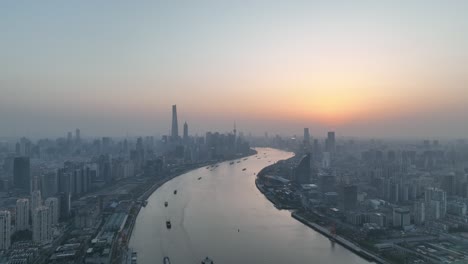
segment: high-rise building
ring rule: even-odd
[[[29,230],[30,228],[29,221],[30,211],[30,207],[29,200],[25,198],[21,199],[16,200],[16,228],[15,226],[16,231]]]
[[[342,187],[342,193],[343,209],[346,211],[355,209],[357,205],[357,186],[355,185],[347,185]]]
[[[69,144],[69,146],[72,142],[72,132],[68,132],[67,135],[67,144]]]
[[[325,168],[330,168],[331,164],[331,159],[330,152],[323,152],[322,159],[322,167]]]
[[[450,196],[455,195],[456,185],[455,175],[452,173],[453,174],[446,175],[442,178],[441,187],[441,189],[445,191],[449,197]]]
[[[90,184],[89,182],[88,171],[83,167],[80,168],[73,171],[71,183],[70,187],[71,187],[70,191],[72,195],[79,195],[88,191],[88,188]]]
[[[71,196],[69,192],[63,192],[58,194],[60,210],[59,208],[59,218],[62,222],[62,220],[67,220],[70,215],[71,205]]]
[[[304,143],[309,144],[310,142],[310,137],[309,128],[304,128]]]
[[[44,244],[50,242],[52,236],[50,212],[49,208],[45,206],[41,206],[37,208],[36,208],[34,213],[33,216],[33,241],[40,244]]]
[[[89,174],[90,176],[90,170],[89,170],[85,167],[81,167],[78,169],[74,170],[73,174],[71,175],[72,177],[71,188],[72,186],[71,191],[72,195],[77,194],[79,195],[88,192],[88,190],[90,183]]]
[[[31,155],[32,144],[30,140],[24,137],[20,139],[20,155],[26,157],[30,157]]]
[[[389,188],[389,200],[394,203],[399,203],[400,201],[400,184],[395,182],[391,182]]]
[[[21,189],[24,192],[29,193],[31,190],[31,186],[30,165],[30,161],[28,157],[17,157],[14,159],[13,170],[13,179],[15,188]]]
[[[408,209],[404,208],[394,208],[393,213],[393,226],[397,227],[401,227],[403,228],[408,226],[411,224],[410,221],[410,212]]]
[[[109,183],[113,181],[113,176],[111,159],[110,159],[109,155],[104,155],[106,156],[101,156],[98,166],[99,172],[99,177],[100,177],[107,183]],[[144,159],[143,155],[144,151],[143,150],[137,155],[139,155],[138,162],[141,162],[137,164],[139,164],[144,162],[143,157]],[[73,188],[70,188],[70,192],[72,192]],[[71,187],[73,184],[71,180],[71,182]]]
[[[58,192],[70,192],[71,174],[66,168],[62,168],[57,171],[57,180]]]
[[[51,225],[57,225],[59,220],[59,202],[58,198],[54,197],[50,197],[45,200],[45,206],[49,208],[49,210]]]
[[[446,192],[440,189],[432,187],[428,187],[430,188],[426,188],[425,192],[426,212],[426,219],[429,220],[437,220],[437,219],[445,217],[447,209],[447,197]]]
[[[0,250],[8,250],[11,244],[11,215],[9,211],[0,211]]]
[[[186,142],[187,143],[189,138],[188,133],[188,126],[187,122],[185,122],[183,128],[183,138],[184,142]]]
[[[333,174],[329,172],[327,173],[323,173],[318,176],[318,186],[321,192],[324,194],[328,192],[334,192],[335,190],[335,178]]]
[[[465,217],[467,213],[467,205],[465,202],[459,201],[449,201],[447,205],[447,213],[458,216]]]
[[[234,152],[237,153],[238,151],[238,141],[239,143],[238,139],[237,134],[236,122],[235,121],[233,127],[234,143]]]
[[[53,196],[58,192],[58,184],[57,173],[55,172],[49,172],[42,175],[40,183],[41,187],[40,188],[42,196],[43,197],[45,198]]]
[[[35,176],[31,176],[31,192],[36,190],[40,190],[41,186],[40,184],[41,178],[37,175],[33,175]]]
[[[295,169],[294,172],[295,180],[297,184],[307,184],[311,182],[311,178],[310,159],[310,154],[308,154],[303,157],[298,165]]]
[[[424,223],[425,221],[426,212],[425,211],[425,203],[422,201],[416,201],[414,204],[414,220],[415,224],[420,225]]]
[[[401,186],[400,185],[399,196],[399,201],[402,202],[407,202],[409,200],[410,186],[406,184],[405,184]]]
[[[369,219],[370,223],[372,223],[376,224],[381,228],[386,226],[386,215],[381,213],[372,213],[371,215],[370,213]]]
[[[313,154],[313,158],[316,159],[320,156],[320,147],[318,139],[314,139],[313,141],[312,150]]]
[[[172,108],[172,122],[171,137],[173,141],[174,141],[178,140],[179,136],[178,131],[178,127],[177,112],[176,105],[173,105]]]
[[[5,178],[9,180],[12,179],[13,179],[13,171],[14,157],[12,156],[8,156],[4,158],[3,163],[3,169],[6,174],[6,176]]]
[[[327,136],[326,143],[326,151],[329,152],[333,153],[335,150],[336,145],[335,140],[335,132],[330,131]]]
[[[21,145],[18,141],[15,145],[15,154],[18,156],[22,155],[21,154]]]
[[[31,192],[31,212],[34,214],[36,208],[42,206],[42,201],[41,192],[38,190]]]
[[[80,131],[80,130],[78,127],[75,131],[75,139],[78,144],[81,140]]]
[[[125,155],[128,155],[129,149],[129,145],[127,139],[124,139],[123,144],[123,151]]]

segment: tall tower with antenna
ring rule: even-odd
[[[234,136],[234,152],[237,153],[237,134],[236,123],[234,120],[234,126],[233,130]]]
[[[234,120],[234,127],[233,131],[235,138],[236,136],[237,131],[236,128],[236,123]]]

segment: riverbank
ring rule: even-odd
[[[275,169],[276,166],[282,166],[277,163],[292,163],[296,156],[294,156],[288,159],[279,161],[274,164],[265,167],[258,172],[255,182],[257,188],[277,209],[284,210],[291,210],[298,209],[302,207],[299,196],[295,195],[293,191],[289,191],[285,192],[282,188],[275,189],[279,185],[268,183],[272,180],[265,177],[275,177],[279,173]],[[278,181],[289,181],[286,179],[275,179]],[[287,184],[283,182],[282,184]]]
[[[346,248],[358,255],[370,261],[373,261],[377,263],[388,264],[388,262],[374,254],[366,250],[344,238],[340,236],[336,235],[332,235],[328,229],[315,223],[308,220],[299,212],[296,211],[291,213],[291,216],[295,219],[308,226],[325,236],[329,238],[332,242],[336,242]]]
[[[295,207],[291,206],[286,203],[280,201],[277,197],[276,192],[270,190],[266,187],[262,181],[267,174],[275,171],[275,166],[278,164],[274,164],[266,167],[261,170],[257,175],[255,182],[257,188],[277,209],[282,210],[280,209],[292,210],[291,216],[295,219],[327,237],[333,242],[331,243],[337,243],[341,245],[359,256],[369,261],[386,264],[389,263],[377,255],[368,251],[348,240],[340,236],[332,235],[328,229],[310,220],[304,215],[302,214],[300,210],[303,206]],[[282,161],[287,162],[295,157]]]
[[[339,244],[367,260],[376,262],[378,263],[387,264],[388,262],[374,254],[360,247],[340,236],[332,235],[328,229],[315,223],[308,220],[297,211],[292,211],[291,215],[293,218],[304,224],[318,232],[327,237],[333,242],[335,242]],[[258,183],[258,178],[255,182],[259,191],[263,193],[268,200],[279,210],[286,210],[295,209],[283,205],[277,201],[273,195],[269,195],[262,185]]]
[[[265,189],[264,185],[259,182],[258,177],[255,181],[256,186],[257,188],[275,207],[276,208],[280,210],[290,210],[297,209],[297,206],[292,205],[280,202],[278,199],[276,199],[275,195],[270,193],[269,191]]]

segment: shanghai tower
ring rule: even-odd
[[[177,141],[179,137],[178,133],[178,129],[177,112],[176,105],[173,105],[172,108],[172,125],[171,136],[172,140]]]

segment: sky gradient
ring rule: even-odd
[[[0,136],[58,136],[79,127],[84,135],[95,136],[151,135],[169,133],[171,105],[177,103],[180,123],[187,121],[191,132],[201,134],[208,130],[229,131],[235,120],[240,131],[258,133],[301,134],[302,127],[310,127],[312,135],[323,135],[328,130],[336,130],[338,135],[388,137],[467,137],[468,130],[468,1],[240,1],[0,1]]]

